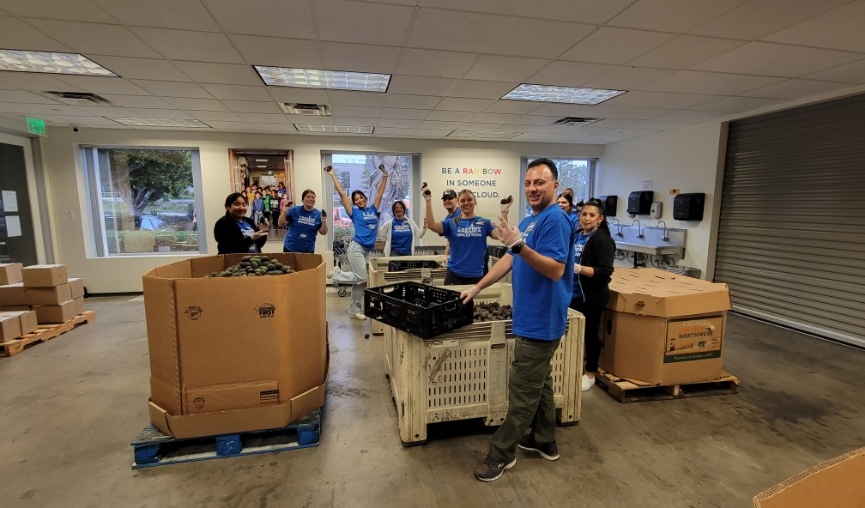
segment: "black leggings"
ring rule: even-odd
[[[599,359],[601,351],[601,343],[599,337],[599,333],[601,322],[601,317],[608,299],[608,294],[601,298],[593,298],[586,302],[583,301],[582,297],[572,299],[569,307],[580,312],[585,316],[585,360],[586,364],[585,368],[586,372],[597,372]]]
[[[467,285],[476,284],[483,278],[482,276],[474,277],[466,277],[460,276],[448,269],[445,274],[444,285]]]

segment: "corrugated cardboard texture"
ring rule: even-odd
[[[23,281],[22,276],[22,271],[23,265],[20,263],[5,263],[0,265],[0,285],[6,285],[21,282]]]
[[[19,314],[12,312],[4,312],[0,314],[0,342],[6,342],[21,337],[22,333]]]
[[[22,330],[22,335],[36,331],[38,327],[38,321],[36,312],[31,310],[18,312]]]
[[[84,296],[85,292],[84,282],[82,278],[69,278],[68,283],[70,287],[71,297],[73,299],[78,298]]]
[[[731,306],[729,290],[726,284],[709,282],[652,268],[635,269],[617,268],[613,274],[610,286],[610,298],[606,308],[616,311],[648,316],[669,317],[694,315],[729,310]]]
[[[72,299],[59,305],[40,305],[34,307],[39,324],[51,324],[62,323],[71,319],[78,315],[77,310],[80,304]]]
[[[73,299],[70,285],[67,283],[51,287],[35,287],[25,288],[25,301],[30,305],[60,305],[65,302]]]
[[[209,413],[230,410],[275,405],[279,403],[279,396],[278,384],[276,380],[217,385],[187,390],[184,396],[184,402],[187,414],[194,414]]]
[[[789,479],[774,487],[757,495],[754,499],[754,508],[802,508],[825,507],[852,508],[865,506],[865,447],[854,451],[821,464]]]
[[[44,265],[33,265],[22,268],[22,276],[24,287],[48,287],[55,286],[66,283],[68,278],[66,265],[60,264],[48,264]]]
[[[7,306],[15,306],[26,305],[26,295],[23,283],[20,282],[16,283],[0,286],[0,305]]]
[[[143,276],[143,286],[151,378],[151,400],[171,414],[181,414],[182,410],[180,369],[176,322],[176,304],[174,296],[175,280],[151,276]],[[160,271],[156,269],[147,275]]]

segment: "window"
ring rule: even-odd
[[[594,176],[596,160],[592,159],[577,159],[553,157],[547,157],[556,164],[559,174],[558,194],[562,193],[566,187],[574,190],[574,202],[584,201],[594,196]],[[525,177],[528,163],[540,157],[524,157],[521,164],[522,170],[521,174]],[[527,216],[532,212],[525,199],[524,195],[521,195],[521,205]]]
[[[423,209],[412,210],[412,193],[415,186],[411,184],[415,171],[419,171],[419,156],[408,154],[329,153],[324,155],[324,166],[332,165],[337,172],[340,183],[350,200],[353,190],[362,190],[370,203],[374,201],[381,176],[378,166],[384,163],[390,174],[379,209],[380,215],[380,224],[392,218],[391,207],[396,200],[402,200],[406,205],[408,216],[417,221],[417,217],[423,217]],[[354,232],[350,216],[350,210],[346,211],[329,177],[325,179],[326,199],[322,206],[333,213],[333,226],[329,231],[329,242],[350,240]]]
[[[124,148],[83,147],[95,253],[99,257],[151,254],[202,253],[201,245],[205,243],[197,225],[204,220],[198,211],[202,208],[197,200],[200,177],[200,164],[197,150],[144,147]]]

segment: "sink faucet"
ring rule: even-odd
[[[657,226],[657,227],[661,227],[661,224],[663,224],[663,233],[661,239],[663,241],[669,241],[670,239],[668,235],[666,222],[662,220],[659,220]]]
[[[622,226],[620,222],[617,218],[613,218],[612,221],[614,221],[614,222],[617,227],[617,229],[616,236],[623,237],[622,230],[621,231]],[[614,224],[611,221],[610,225]]]
[[[642,232],[641,225],[640,221],[638,219],[634,219],[632,223],[632,227],[635,223],[638,227],[638,231],[637,238],[641,239],[645,238]]]

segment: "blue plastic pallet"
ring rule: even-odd
[[[315,447],[319,445],[321,427],[321,410],[320,408],[283,428],[197,438],[177,439],[163,433],[151,424],[146,425],[131,444],[134,454],[133,469],[160,466],[170,464],[275,452],[296,449]]]

